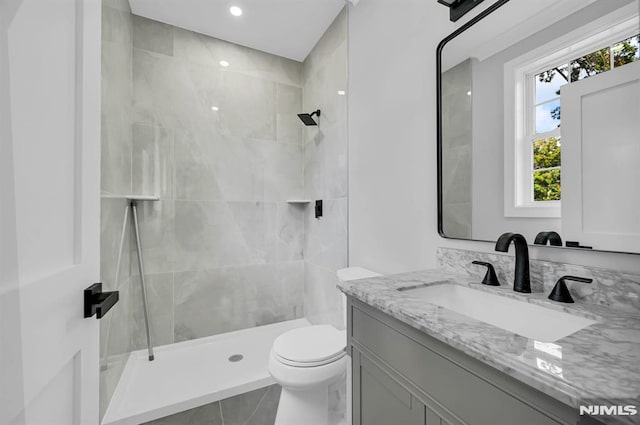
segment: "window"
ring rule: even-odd
[[[532,150],[532,178],[524,179],[533,183],[527,190],[531,192],[532,202],[561,201],[561,112],[560,95],[562,86],[573,82],[578,81],[639,60],[639,52],[640,35],[635,35],[607,47],[601,48],[583,56],[560,64],[528,77],[533,78],[534,90],[533,103],[528,113],[530,123],[527,127],[533,130],[528,139],[528,144],[527,148]]]
[[[606,25],[599,22],[596,28],[581,28],[505,64],[505,217],[560,217],[560,206],[562,195],[561,87],[626,64],[640,60],[640,35],[637,28],[637,15],[631,20],[627,14],[626,19]]]
[[[638,60],[640,35],[635,35],[610,46],[599,49],[583,56],[558,65],[531,76],[535,85],[534,101],[528,113],[531,123],[532,134],[528,138],[528,149],[532,150],[533,168],[529,171],[534,175],[526,181],[532,181],[532,187],[528,188],[531,192],[533,202],[559,201],[562,197],[561,174],[561,135],[560,131],[561,117],[560,92],[563,85],[584,79]]]

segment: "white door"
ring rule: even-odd
[[[578,241],[583,245],[592,246],[596,249],[636,252],[640,250],[640,61],[564,86],[561,93],[562,115],[562,233],[564,239]]]
[[[83,289],[99,280],[100,58],[101,6],[99,0],[0,0],[0,340],[0,425],[94,425],[98,423],[99,326],[97,319],[83,319]]]

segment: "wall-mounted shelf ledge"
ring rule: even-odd
[[[308,204],[312,202],[311,200],[297,199],[294,199],[290,200],[285,201],[290,204]]]
[[[119,199],[125,199],[131,201],[158,201],[161,199],[157,196],[153,195],[121,195],[103,194],[100,198]]]

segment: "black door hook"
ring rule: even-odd
[[[119,291],[105,292],[102,291],[102,283],[95,283],[84,290],[84,316],[86,319],[95,315],[97,319],[101,319],[119,300]]]

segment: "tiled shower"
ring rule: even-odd
[[[103,0],[102,202],[101,275],[106,287],[120,290],[120,302],[101,323],[101,413],[105,410],[131,351],[146,348],[140,287],[133,242],[127,238],[119,276],[115,277],[126,193],[159,195],[160,202],[140,203],[139,212],[153,345],[163,345],[303,317],[314,323],[341,324],[341,309],[334,271],[347,265],[347,19],[344,9],[303,63],[297,62],[133,15],[126,0]],[[227,418],[238,417],[237,423],[251,423],[249,413],[263,421],[275,412],[279,390],[275,386],[216,403]],[[322,108],[321,127],[305,128],[296,114]],[[315,219],[313,205],[286,202],[292,199],[324,200],[324,217]],[[183,414],[197,419],[201,410]],[[210,405],[200,409],[216,409]]]

